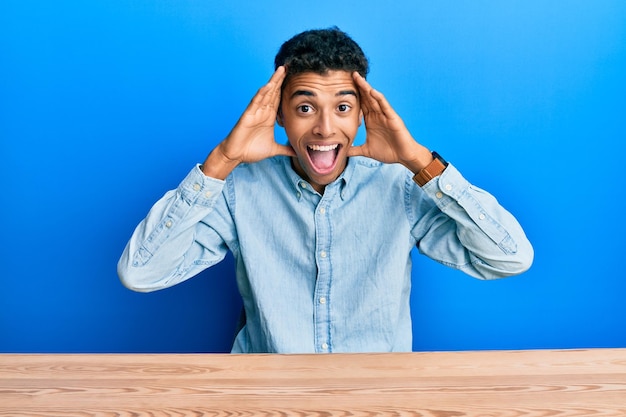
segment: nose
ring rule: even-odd
[[[324,138],[330,137],[334,135],[334,126],[332,120],[332,116],[327,112],[320,112],[317,118],[313,129],[313,133],[317,136]]]

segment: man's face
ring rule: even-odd
[[[335,180],[343,171],[347,164],[347,151],[355,139],[361,120],[361,114],[357,88],[349,71],[331,71],[323,75],[310,72],[294,75],[287,81],[282,94],[281,112],[278,116],[278,123],[284,127],[290,144],[298,155],[293,161],[296,172],[310,183],[319,193],[323,192],[325,186]]]

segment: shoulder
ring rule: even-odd
[[[413,175],[410,170],[400,164],[386,164],[373,159],[361,156],[351,157],[349,164],[354,165],[354,175],[363,181],[365,176],[371,180],[379,180],[388,184],[391,183],[397,183],[404,184],[407,179],[411,179]]]
[[[277,156],[277,157],[268,158],[254,163],[243,163],[237,166],[230,176],[239,179],[249,177],[253,179],[258,178],[262,173],[266,175],[274,171],[280,171],[286,157]]]
[[[236,186],[241,189],[249,187],[253,190],[258,190],[262,187],[283,187],[290,182],[286,168],[290,163],[288,157],[282,156],[276,156],[253,163],[248,163],[240,164],[229,176],[226,180],[227,186],[233,188]]]

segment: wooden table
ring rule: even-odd
[[[433,353],[294,355],[141,354],[107,355],[0,355],[0,416],[23,417],[53,416],[58,417],[112,416],[135,417],[196,416],[358,416],[487,417],[626,416],[626,349],[592,349],[594,350],[441,352]]]

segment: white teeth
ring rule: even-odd
[[[335,144],[331,145],[308,145],[309,148],[315,151],[330,151],[336,149],[338,146],[338,144]]]

